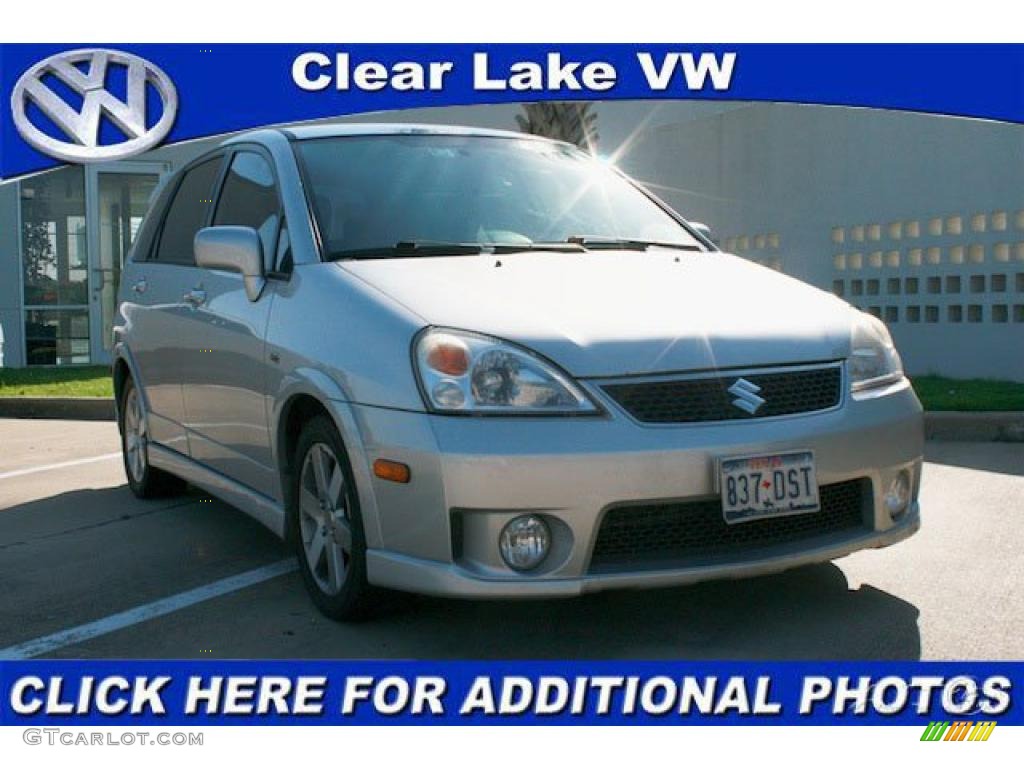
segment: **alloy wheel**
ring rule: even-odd
[[[124,429],[124,446],[128,469],[131,475],[131,479],[138,483],[142,482],[145,474],[147,459],[147,444],[146,421],[142,412],[138,391],[132,386],[125,400]]]
[[[347,491],[344,471],[333,449],[325,443],[314,443],[307,452],[301,469],[299,487],[299,517],[303,549],[310,572],[317,585],[326,595],[337,595],[345,585],[352,558],[352,531],[347,499]]]

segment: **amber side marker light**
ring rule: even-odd
[[[398,483],[408,483],[411,478],[411,471],[409,467],[403,463],[382,459],[374,460],[373,469],[376,477]]]

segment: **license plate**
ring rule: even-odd
[[[813,453],[808,451],[749,457],[725,458],[720,461],[720,487],[724,522],[731,524],[769,517],[778,517],[795,514],[817,512],[820,508],[818,486],[816,480]]]

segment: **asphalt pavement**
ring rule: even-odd
[[[571,600],[479,602],[386,594],[370,621],[344,626],[321,617],[309,602],[282,543],[243,513],[194,489],[179,497],[141,502],[127,489],[114,423],[0,419],[0,655],[46,655],[63,657],[228,658],[276,657],[283,658],[735,658],[1024,659],[1024,444],[929,442],[922,495],[923,531],[889,549],[857,553],[839,561],[757,579],[715,582],[677,589],[602,593]]]

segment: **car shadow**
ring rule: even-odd
[[[925,443],[925,461],[932,463],[1005,474],[1024,476],[1024,443],[994,442],[963,442],[929,441]]]
[[[418,658],[513,658],[860,659],[920,659],[919,609],[905,600],[866,584],[851,590],[842,569],[829,562],[753,579],[710,582],[683,588],[599,593],[569,600],[472,602],[396,595],[378,611],[374,624],[410,625],[415,631]]]
[[[93,650],[73,645],[63,654],[135,655],[190,656],[197,641],[227,657],[360,657],[442,659],[588,658],[593,659],[918,659],[922,651],[915,605],[865,583],[851,589],[843,571],[835,564],[822,564],[764,577],[648,591],[615,591],[562,600],[474,601],[385,593],[368,622],[338,625],[317,613],[296,574],[292,573],[103,639]],[[142,502],[133,498],[124,486],[73,491],[0,509],[0,575],[5,586],[0,613],[11,621],[12,633],[0,632],[0,644],[18,642],[123,610],[290,556],[279,540],[240,511],[193,490],[182,496]]]

